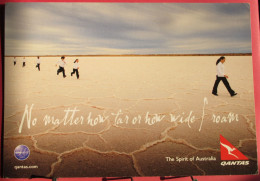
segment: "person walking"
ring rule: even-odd
[[[63,78],[67,77],[66,76],[65,73],[65,69],[64,68],[66,64],[65,59],[64,55],[63,57],[62,55],[61,60],[58,61],[56,65],[56,67],[58,63],[59,65],[59,69],[57,70],[57,74],[58,76],[61,71],[63,74]]]
[[[217,73],[215,82],[213,87],[212,94],[216,96],[218,96],[217,91],[220,80],[221,81],[223,82],[229,93],[232,97],[238,94],[233,90],[232,90],[227,79],[228,77],[224,72],[224,63],[226,60],[224,56],[223,56],[219,58],[216,63],[216,67]]]
[[[39,56],[38,56],[36,61],[37,65],[36,63],[36,69],[37,67],[40,72],[40,65],[41,61]]]
[[[16,65],[16,58],[15,56],[13,60],[14,66]]]
[[[73,67],[73,72],[71,72],[71,75],[72,77],[75,72],[78,80],[79,78],[79,71],[78,73],[79,65],[78,63],[79,61],[77,58],[74,62]]]
[[[25,67],[26,65],[26,60],[24,56],[23,61],[23,63],[22,67]]]

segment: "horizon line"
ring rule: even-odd
[[[84,55],[7,55],[3,57],[38,57],[36,56],[43,57],[59,57],[63,56],[68,57],[118,57],[123,56],[121,57],[134,56],[252,56],[252,53],[216,53],[212,54],[102,54]]]

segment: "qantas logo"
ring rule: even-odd
[[[244,155],[228,141],[221,135],[220,135],[221,155],[221,160],[248,160],[248,158]]]
[[[231,165],[249,165],[249,161],[244,161],[249,159],[243,154],[235,147],[221,135],[220,136],[220,142],[221,160],[222,160],[221,164],[222,166]],[[222,161],[224,160],[230,160],[228,161]],[[230,161],[231,160],[233,161]]]

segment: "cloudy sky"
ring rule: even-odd
[[[251,52],[250,8],[248,4],[232,3],[203,4],[201,3],[194,4],[182,3],[113,3],[11,3],[6,5],[5,48],[6,55],[63,55],[116,54],[165,54],[216,53],[240,53]]]

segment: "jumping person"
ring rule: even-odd
[[[13,60],[14,66],[16,65],[16,58],[15,56]]]
[[[79,67],[78,63],[79,61],[77,58],[74,62],[73,67],[73,72],[71,72],[71,76],[76,72],[77,79],[79,79],[79,72],[78,71]]]
[[[36,69],[37,67],[40,72],[40,66],[41,60],[40,62],[40,57],[38,56],[36,61],[37,65],[36,63]]]
[[[217,60],[216,65],[217,72],[216,79],[212,92],[213,95],[218,96],[217,91],[218,86],[220,81],[222,81],[232,97],[238,94],[233,90],[232,90],[230,86],[228,81],[227,80],[228,76],[226,74],[225,76],[224,69],[224,65],[223,65],[225,61],[225,57],[223,56],[221,57]]]
[[[59,65],[59,69],[57,71],[57,76],[61,71],[63,74],[63,78],[65,78],[66,77],[65,72],[64,66],[66,65],[65,58],[63,55],[61,58],[62,59],[58,61],[56,65],[56,67],[58,63]]]
[[[25,67],[26,63],[26,60],[24,56],[23,61],[23,63],[22,67]]]

